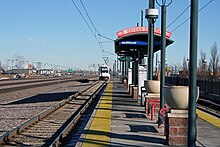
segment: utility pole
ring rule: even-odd
[[[144,48],[141,48],[139,51],[139,64],[144,64]],[[143,12],[141,9],[141,27],[143,27]]]
[[[141,9],[141,26],[143,26],[143,11]]]
[[[197,88],[196,84],[197,80],[197,74],[196,76],[197,70],[197,51],[198,33],[198,0],[191,0],[191,4],[190,23],[190,59],[189,78],[190,83],[189,86],[189,105],[188,118],[189,116],[188,123],[188,146],[193,147],[197,146],[196,145],[196,106]]]
[[[148,75],[147,73],[148,78],[146,79],[151,80],[152,80],[153,76],[153,47],[154,43],[153,45],[154,41],[154,20],[153,18],[149,18],[148,21],[148,67],[147,65],[148,69]],[[149,0],[149,7],[150,9],[154,9],[155,7],[155,0]]]
[[[166,8],[173,2],[171,1],[168,3],[166,3],[166,0],[162,0],[162,1],[160,4],[157,0],[157,3],[161,8],[162,15],[161,20],[162,20],[161,23],[161,62],[160,79],[160,109],[164,108],[164,95],[163,97],[164,92],[164,88],[163,88],[165,85],[165,62],[166,58],[165,60],[166,52]]]

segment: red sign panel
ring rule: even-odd
[[[117,32],[117,34],[118,38],[131,34],[144,32],[148,32],[148,27],[131,27],[133,28],[128,28]],[[157,28],[154,28],[154,34],[162,35],[161,34],[161,29]],[[167,31],[166,33],[166,37],[169,38],[170,38],[170,37],[172,33]]]

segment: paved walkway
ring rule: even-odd
[[[144,108],[139,105],[137,100],[130,97],[128,93],[124,88],[122,84],[116,81],[111,81],[108,85],[99,104],[91,119],[86,132],[80,140],[83,140],[83,144],[80,145],[89,147],[94,146],[116,146],[120,147],[123,146],[136,147],[149,146],[154,147],[165,146],[165,136],[163,136],[163,128],[158,129],[155,121],[152,121],[145,115]],[[202,119],[211,119],[209,118],[198,119],[197,125],[198,133],[197,137],[198,139],[197,146],[220,147],[220,141],[219,137],[220,133],[220,128],[209,123]],[[204,115],[201,111],[199,116]],[[219,120],[217,117],[217,125]]]

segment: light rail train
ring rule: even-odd
[[[108,65],[103,64],[103,66],[102,64],[99,68],[99,80],[110,80],[110,69]]]

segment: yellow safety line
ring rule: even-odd
[[[212,124],[220,128],[220,119],[216,117],[213,116],[201,111],[201,110],[196,109],[196,113],[197,113],[199,117]]]
[[[112,100],[112,91],[113,83],[111,82],[110,81],[105,91],[99,106],[97,110],[92,123],[87,133],[82,145],[83,147],[100,146],[109,146],[110,142],[110,132],[111,118]]]

